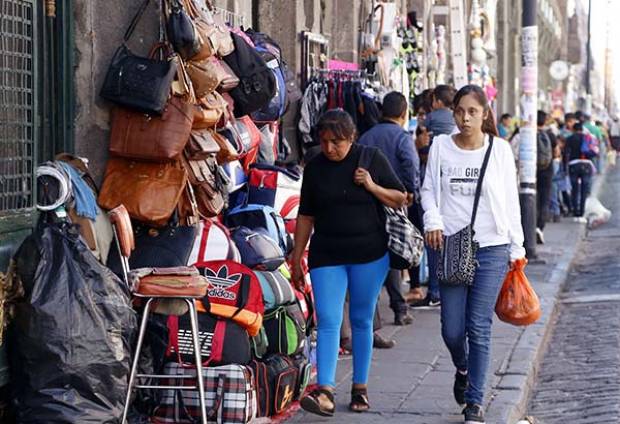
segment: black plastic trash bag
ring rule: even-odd
[[[21,280],[25,293],[23,300],[14,304],[14,318],[10,325],[8,346],[11,369],[11,394],[18,423],[118,423],[122,414],[130,367],[130,347],[136,327],[136,319],[125,284],[97,260],[79,237],[78,228],[66,223],[40,224],[25,241],[15,255],[17,277]]]

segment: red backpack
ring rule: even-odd
[[[217,316],[232,319],[247,330],[250,336],[257,335],[262,325],[264,310],[263,298],[260,283],[253,271],[247,267],[237,262],[226,260],[199,262],[195,264],[201,274],[205,276],[210,284],[207,294],[198,304],[197,311],[205,311]]]

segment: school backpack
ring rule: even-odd
[[[306,322],[300,307],[296,302],[285,306],[281,306],[272,311],[266,313],[263,324],[269,341],[268,353],[280,353],[286,355],[294,355],[302,352],[307,342],[306,337]]]
[[[255,271],[261,285],[263,295],[263,299],[266,311],[274,310],[277,307],[293,303],[295,302],[297,298],[293,287],[290,283],[279,270],[274,271]]]
[[[202,298],[197,307],[199,312],[205,311],[217,316],[231,319],[246,329],[251,337],[258,334],[263,321],[264,307],[261,286],[252,270],[242,264],[226,260],[199,262],[194,265],[207,279],[209,283],[209,288],[206,296]]]
[[[256,389],[257,405],[257,417],[270,417],[284,412],[294,401],[299,379],[299,372],[298,368],[288,356],[274,354],[261,361],[253,360],[249,366],[253,371],[254,379],[254,385]]]
[[[232,53],[222,58],[240,80],[239,85],[229,92],[235,103],[234,116],[239,117],[250,114],[265,107],[275,95],[276,91],[276,80],[272,71],[267,65],[259,53],[251,46],[239,35],[233,32],[231,34],[235,48]]]
[[[262,326],[258,334],[250,338],[250,345],[251,353],[253,358],[260,359],[266,356],[269,342],[265,330]]]
[[[232,235],[234,241],[240,253],[242,263],[250,268],[254,270],[262,270],[273,271],[283,264],[285,260],[284,254],[279,244],[267,234],[265,229],[260,227],[253,230],[243,226],[234,228]]]
[[[245,329],[230,319],[224,319],[208,313],[198,313],[199,343],[203,366],[212,366],[234,364],[248,364],[251,360],[250,337]],[[195,360],[190,320],[188,312],[180,317],[173,315],[167,317],[168,341],[166,352],[167,357],[176,357],[180,363],[191,364],[195,365]]]
[[[552,161],[553,157],[553,150],[551,141],[549,137],[545,131],[538,130],[537,135],[537,169],[541,170],[549,167]]]
[[[243,424],[251,422],[256,417],[257,409],[255,381],[252,370],[247,366],[235,364],[216,367],[203,367],[203,373],[206,407],[209,423]],[[188,386],[188,390],[180,390],[170,389],[160,390],[160,401],[151,418],[151,422],[155,424],[192,424],[200,422],[199,392],[196,388],[196,371],[194,367],[186,367],[176,362],[169,362],[164,369],[164,373],[170,377],[159,380],[160,386]]]
[[[265,61],[267,65],[272,71],[276,80],[276,94],[268,104],[260,110],[252,114],[252,119],[256,122],[268,122],[275,121],[284,115],[288,107],[287,84],[286,78],[287,74],[287,66],[282,57],[281,49],[277,43],[270,37],[263,33],[249,29],[244,32],[251,38],[256,50]]]
[[[202,262],[216,260],[231,260],[236,262],[240,262],[240,256],[239,252],[231,238],[229,230],[222,224],[214,220],[202,220],[197,225],[197,236],[192,245],[186,265],[191,266],[197,263]]]
[[[225,219],[225,224],[230,228],[244,226],[252,230],[262,228],[266,230],[266,234],[278,243],[284,253],[288,254],[290,251],[287,239],[287,235],[283,218],[271,207],[263,205],[249,204],[237,207],[229,211]]]
[[[248,203],[255,204],[261,204],[273,207],[283,216],[281,209],[286,200],[294,195],[299,196],[301,189],[301,172],[295,168],[286,168],[274,165],[254,164],[250,167],[248,181]]]
[[[582,156],[587,159],[591,159],[599,155],[599,148],[598,141],[595,137],[590,134],[585,134],[585,132],[582,136],[582,140],[580,148]]]

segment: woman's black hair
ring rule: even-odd
[[[499,136],[497,129],[493,112],[489,105],[487,97],[484,91],[480,86],[474,85],[467,85],[459,89],[454,98],[453,104],[455,109],[457,108],[462,98],[467,95],[473,95],[474,97],[487,115],[482,125],[482,132],[488,134],[496,136]]]
[[[347,112],[342,109],[332,109],[325,112],[319,119],[315,128],[317,136],[318,135],[325,131],[330,131],[337,139],[349,139],[354,140],[357,132],[357,128],[348,112]]]

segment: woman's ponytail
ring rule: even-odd
[[[482,127],[482,132],[499,138],[499,134],[497,128],[494,114],[492,109],[487,106],[487,115],[483,122]]]

